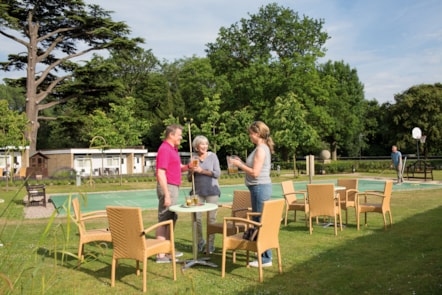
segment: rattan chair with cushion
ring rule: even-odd
[[[115,287],[115,281],[116,269],[119,259],[132,259],[136,260],[136,274],[140,275],[140,262],[143,262],[143,292],[147,291],[147,258],[160,253],[170,253],[171,257],[175,257],[173,222],[172,220],[161,222],[144,229],[143,224],[141,209],[137,207],[107,206],[106,209],[108,217],[110,231],[112,236],[113,246],[112,266],[111,275],[111,287]],[[170,240],[162,240],[151,238],[146,239],[145,235],[150,232],[154,232],[159,226],[168,226],[170,233]],[[176,280],[176,263],[175,259],[171,259],[173,274],[173,279]]]
[[[347,188],[344,190],[337,190],[337,191],[340,195],[340,200],[341,210],[345,210],[346,215],[345,220],[345,224],[348,225],[348,208],[354,208],[355,212],[355,217],[356,215],[356,196],[358,192],[358,179],[338,179],[337,182],[337,186],[341,186]]]
[[[387,227],[386,222],[386,213],[389,212],[390,226],[392,226],[392,217],[390,205],[391,197],[392,193],[393,181],[389,180],[385,182],[384,191],[367,191],[357,194],[356,208],[357,214],[356,213],[357,223],[357,228],[359,231],[360,225],[360,214],[363,213],[365,214],[365,225],[367,225],[367,213],[372,212],[381,213],[383,216],[384,225],[384,229],[388,228]]]
[[[221,208],[227,208],[231,209],[231,217],[247,218],[247,212],[251,212],[251,200],[250,191],[246,190],[234,190],[233,193],[233,197],[232,204],[222,204],[218,206]],[[224,222],[217,223],[207,224],[207,232],[206,241],[209,241],[209,236],[212,234],[223,234],[223,228]],[[244,232],[246,225],[241,222],[232,222],[227,225],[227,234],[232,235],[240,232]],[[206,253],[210,253],[209,250],[209,242],[206,245]],[[209,216],[207,216],[207,220],[209,220]]]
[[[292,181],[288,180],[281,183],[283,194],[286,203],[285,210],[285,216],[284,225],[287,226],[288,214],[289,211],[294,211],[294,221],[296,221],[296,211],[303,211],[305,214],[305,222],[307,226],[308,207],[307,200],[307,191],[295,191],[294,185]],[[297,200],[297,195],[302,195],[302,200]]]
[[[334,218],[335,235],[337,235],[337,218],[339,215],[339,224],[341,232],[342,230],[342,225],[341,210],[339,196],[335,191],[334,184],[307,184],[308,199],[309,209],[309,221],[310,233],[311,235],[313,230],[312,221],[313,217],[325,216],[329,216]]]
[[[79,199],[75,197],[72,201],[73,208],[75,221],[77,225],[79,233],[79,242],[78,251],[79,265],[84,259],[84,245],[88,243],[95,242],[112,242],[111,235],[108,228],[92,228],[85,224],[102,219],[103,220],[107,220],[107,215],[105,210],[100,210],[84,213],[81,212]]]
[[[279,273],[282,273],[281,254],[279,242],[279,233],[281,221],[281,216],[283,212],[285,200],[281,199],[276,200],[271,200],[264,202],[263,209],[261,216],[261,222],[256,222],[249,219],[246,219],[234,217],[224,217],[224,224],[222,258],[222,278],[225,278],[226,264],[226,258],[227,250],[233,250],[235,254],[235,250],[246,250],[246,265],[249,265],[249,252],[256,253],[258,261],[259,281],[263,283],[262,259],[261,254],[267,250],[272,249],[276,249]],[[234,235],[229,235],[227,229],[227,224],[232,221],[241,222],[247,224],[248,226],[258,228],[258,232],[256,240],[247,240],[243,238],[243,233],[239,233]]]

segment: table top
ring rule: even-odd
[[[199,204],[195,206],[187,206],[183,204],[174,205],[169,207],[169,210],[173,212],[185,212],[189,213],[198,212],[203,212],[215,210],[218,208],[218,204],[209,203],[205,203],[203,204]]]
[[[346,187],[344,186],[335,186],[335,190],[346,190]]]

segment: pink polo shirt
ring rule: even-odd
[[[181,160],[178,153],[178,149],[169,144],[167,141],[163,141],[158,150],[156,160],[156,175],[158,175],[158,169],[162,169],[166,171],[166,176],[168,184],[180,186],[181,184]]]

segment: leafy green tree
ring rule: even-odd
[[[184,124],[177,119],[194,117],[186,112],[185,104],[179,92],[178,76],[179,72],[179,68],[174,64],[165,63],[161,65],[160,71],[151,74],[148,79],[144,80],[139,86],[136,94],[138,107],[137,115],[146,118],[152,125],[150,131],[142,141],[148,148],[157,149],[161,143],[162,139],[161,136],[164,132],[165,127],[170,118],[175,118],[179,124]]]
[[[221,120],[225,122],[225,128],[230,135],[224,139],[224,150],[227,155],[237,155],[244,159],[245,159],[254,146],[249,137],[248,133],[247,128],[254,121],[257,115],[254,111],[247,107],[241,109],[223,113]]]
[[[357,156],[359,153],[359,136],[363,130],[364,106],[364,97],[363,86],[358,77],[356,69],[351,69],[350,66],[342,61],[338,62],[333,62],[329,61],[318,68],[323,81],[322,86],[327,93],[327,102],[325,105],[325,111],[332,120],[326,125],[322,125],[321,136],[330,146],[336,160],[336,148],[339,146],[341,150],[341,154],[347,156]]]
[[[15,110],[20,112],[24,112],[25,108],[25,89],[21,87],[13,87],[6,85],[0,84],[0,99],[4,99],[8,101],[9,107],[13,110]]]
[[[6,71],[13,69],[20,70],[26,68],[26,100],[26,115],[31,124],[26,136],[30,143],[30,152],[35,151],[40,118],[39,113],[44,110],[64,102],[71,97],[56,92],[58,88],[72,78],[72,72],[78,66],[74,59],[93,51],[106,49],[129,48],[134,47],[141,39],[132,39],[126,38],[131,31],[125,23],[112,21],[109,12],[96,5],[86,5],[82,0],[51,0],[43,1],[25,0],[23,1],[8,1],[6,8],[0,11],[0,35],[23,46],[26,50],[25,54],[17,53],[10,54],[7,62],[1,63],[2,69]]]
[[[28,124],[25,114],[14,110],[10,109],[7,99],[0,99],[0,147],[5,150],[5,154],[8,155],[13,150],[15,150],[21,147],[27,146],[27,142],[24,135],[26,131]],[[8,188],[8,183],[9,179],[6,177],[6,188]],[[12,163],[6,163],[10,165],[10,168],[12,168]]]
[[[327,33],[322,31],[323,21],[311,19],[305,16],[302,18],[293,10],[279,6],[274,3],[260,8],[258,13],[249,15],[249,19],[243,19],[227,28],[221,28],[215,42],[207,44],[207,54],[217,75],[224,75],[231,86],[230,92],[223,97],[225,110],[240,109],[247,106],[251,107],[254,111],[262,113],[263,122],[272,113],[271,108],[276,97],[292,91],[299,95],[298,87],[303,85],[304,78],[314,66],[316,59],[325,55],[323,46],[328,37]]]
[[[272,127],[271,133],[276,147],[281,153],[283,159],[288,160],[292,157],[296,157],[296,151],[300,145],[304,146],[304,149],[312,148],[312,149],[320,143],[320,139],[315,129],[306,121],[307,113],[305,108],[293,93],[289,93],[283,97],[277,97],[275,101],[274,114],[273,118],[270,122]]]
[[[391,139],[391,144],[398,144],[402,150],[416,151],[416,142],[411,133],[414,127],[418,127],[422,130],[422,134],[426,136],[426,141],[423,146],[424,150],[419,153],[423,155],[433,155],[440,154],[442,150],[442,83],[437,83],[433,85],[427,84],[417,85],[412,87],[400,94],[395,95],[395,104],[388,109],[389,113],[390,124],[395,132]],[[420,142],[418,145],[421,146]]]
[[[212,149],[215,153],[224,146],[227,140],[232,134],[228,131],[226,126],[226,122],[221,119],[230,117],[230,112],[220,113],[221,100],[219,95],[216,95],[211,99],[207,97],[200,103],[200,111],[198,114],[198,118],[201,123],[201,128],[200,132],[207,137],[210,143]]]
[[[111,147],[124,148],[129,146],[133,146],[141,144],[142,135],[147,132],[150,125],[146,120],[142,120],[133,116],[137,107],[134,98],[129,97],[124,99],[124,104],[117,105],[112,103],[110,112],[106,113],[100,110],[97,110],[89,116],[89,127],[87,127],[87,133],[90,137],[99,136],[105,138],[108,146]]]
[[[360,156],[376,156],[389,154],[391,150],[390,141],[391,141],[391,137],[394,132],[390,130],[391,124],[390,125],[391,120],[389,117],[389,112],[387,111],[389,104],[380,105],[375,99],[370,101],[365,101],[364,112],[364,130],[361,134],[360,138],[361,148]]]
[[[122,156],[122,149],[131,146],[139,145],[143,134],[146,133],[150,125],[146,120],[142,120],[134,117],[136,106],[135,99],[129,97],[125,99],[125,103],[120,105],[111,103],[111,111],[107,114],[101,110],[97,110],[89,116],[90,126],[87,131],[87,132],[91,138],[91,145],[93,139],[97,137],[104,139],[105,143],[101,142],[101,147],[104,143],[108,147],[115,147],[120,149],[120,159]],[[122,180],[121,160],[120,163],[120,185]]]
[[[106,78],[119,81],[120,85],[119,91],[116,94],[121,97],[131,96],[136,98],[138,93],[139,93],[150,79],[153,74],[160,72],[160,62],[154,55],[150,49],[146,50],[138,47],[130,50],[112,50],[110,58],[105,62],[116,67],[112,72],[107,72]]]
[[[26,146],[27,143],[24,135],[26,131],[28,122],[25,114],[14,110],[10,109],[7,99],[1,99],[0,102],[0,147],[6,147],[10,146],[13,147]]]

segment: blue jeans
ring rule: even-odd
[[[267,184],[261,184],[250,186],[248,188],[251,194],[252,212],[262,212],[264,201],[270,200],[272,192],[272,184],[271,183]],[[272,253],[271,248],[262,253],[262,263],[272,262]],[[257,216],[252,219],[257,222],[260,222],[261,218],[260,216]]]

